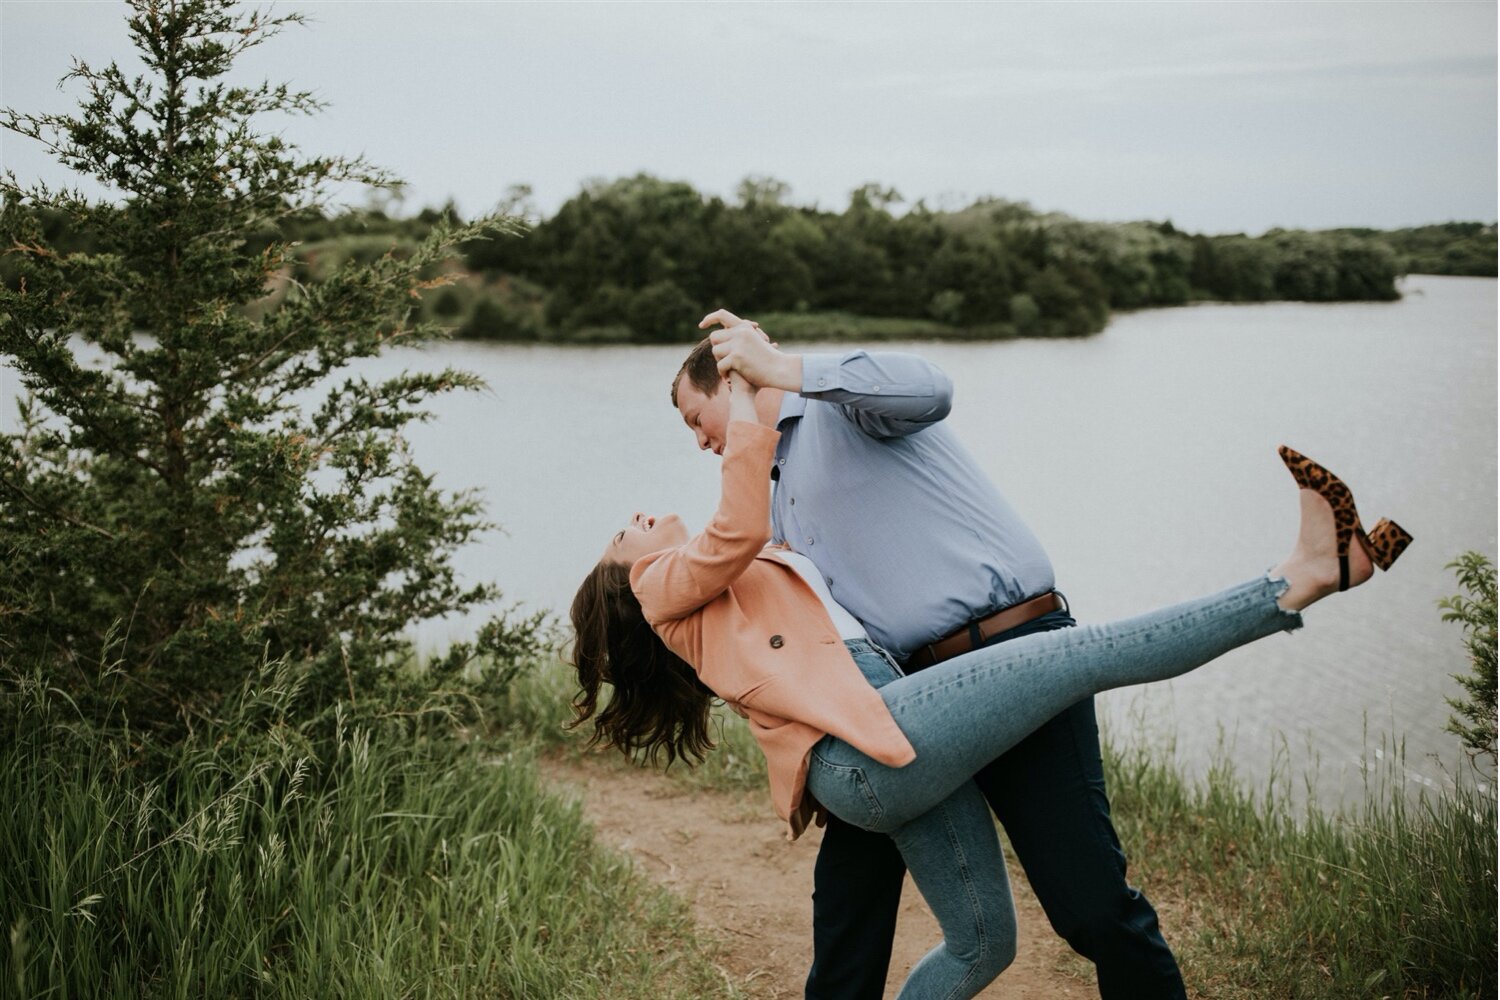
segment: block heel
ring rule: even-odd
[[[1367,551],[1373,563],[1383,571],[1388,570],[1411,543],[1413,539],[1412,535],[1393,521],[1382,518],[1363,539]]]
[[[1316,462],[1282,444],[1278,450],[1281,458],[1299,487],[1318,493],[1330,506],[1334,514],[1340,573],[1339,591],[1348,590],[1350,576],[1349,557],[1350,548],[1356,537],[1374,564],[1384,571],[1388,569],[1411,542],[1413,537],[1393,521],[1382,518],[1368,534],[1363,530],[1352,493],[1337,476]]]

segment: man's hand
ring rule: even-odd
[[[792,392],[801,391],[801,357],[780,352],[755,322],[743,320],[726,310],[719,310],[705,317],[699,324],[699,328],[721,327],[709,334],[720,374],[736,371],[755,386],[777,388]]]

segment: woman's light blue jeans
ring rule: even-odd
[[[1084,697],[1114,688],[1176,677],[1254,639],[1301,627],[1301,615],[1283,610],[1276,603],[1286,581],[1261,577],[1222,592],[1118,622],[1039,633],[974,651],[909,676],[899,676],[889,659],[868,641],[852,640],[849,649],[916,750],[916,760],[900,768],[883,765],[841,740],[828,735],[812,749],[807,790],[835,815],[857,826],[891,835],[942,928],[945,939],[916,965],[900,992],[900,998],[965,998],[974,996],[1009,964],[1015,952],[1015,919],[1002,855],[988,808],[970,776],[1061,711]]]

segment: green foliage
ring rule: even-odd
[[[462,225],[440,212],[418,221],[427,235],[390,244],[367,233],[384,215],[335,221],[343,235],[293,247],[285,232],[316,233],[330,184],[353,181],[388,190],[395,182],[356,159],[308,157],[256,124],[267,116],[313,113],[318,102],[281,85],[235,86],[224,80],[236,57],[300,18],[238,12],[228,0],[131,0],[128,30],[147,72],[139,76],[78,62],[70,75],[86,92],[75,115],[0,114],[6,129],[42,143],[60,162],[113,188],[108,201],[0,180],[0,244],[10,248],[0,300],[0,351],[25,385],[17,430],[0,438],[0,669],[28,663],[97,714],[125,704],[135,725],[191,726],[213,718],[217,703],[265,658],[301,663],[308,703],[321,706],[380,682],[408,652],[406,625],[490,599],[492,587],[460,585],[450,564],[453,551],[487,526],[476,496],[441,492],[410,457],[401,434],[431,395],[480,385],[465,372],[408,373],[376,383],[347,370],[352,362],[442,334],[412,314],[424,291],[451,282],[443,263],[458,247],[513,230],[503,218]]]
[[[1388,231],[1357,229],[1340,231],[1359,237],[1379,239],[1397,255],[1400,273],[1495,277],[1497,273],[1497,236],[1495,223],[1463,222],[1451,222],[1442,224]]]
[[[1203,297],[1232,302],[1256,302],[1274,298],[1276,294],[1274,252],[1270,243],[1238,235],[1218,237],[1195,236],[1192,241],[1193,253],[1189,279],[1192,287],[1202,290]]]
[[[533,341],[547,338],[549,334],[544,315],[546,291],[524,279],[501,275],[481,284],[471,279],[442,290],[433,300],[432,321],[456,327],[456,337],[512,341]]]
[[[642,287],[630,296],[624,312],[624,320],[639,340],[650,342],[696,342],[695,329],[692,324],[684,322],[684,317],[692,317],[698,306],[683,290],[670,280],[661,280]]]
[[[576,804],[564,804],[540,788],[529,749],[453,740],[443,713],[411,713],[394,706],[336,705],[330,730],[294,721],[299,672],[275,664],[226,697],[221,718],[174,745],[97,729],[36,675],[0,688],[0,990],[0,997],[259,997],[674,998],[724,997],[732,992],[692,938],[690,918],[681,904],[641,882],[625,860],[599,849]]]
[[[1355,237],[1278,231],[1266,235],[1275,251],[1272,271],[1277,297],[1296,301],[1392,300],[1399,297],[1392,282],[1396,269],[1394,255],[1383,245]]]
[[[1449,564],[1467,594],[1440,600],[1439,605],[1444,611],[1443,620],[1460,622],[1472,668],[1467,675],[1453,675],[1466,692],[1466,697],[1445,699],[1457,714],[1451,716],[1446,730],[1459,736],[1472,756],[1488,755],[1493,763],[1496,757],[1497,721],[1497,587],[1495,566],[1484,556],[1471,550]]]
[[[854,191],[843,213],[790,205],[787,186],[766,178],[747,178],[735,206],[702,196],[685,184],[643,176],[592,185],[536,227],[530,255],[510,266],[547,289],[546,321],[560,339],[673,341],[695,338],[692,319],[716,302],[759,316],[813,314],[905,321],[917,336],[1081,336],[1103,329],[1111,309],[1171,305],[1204,298],[1257,301],[1275,297],[1315,300],[1395,298],[1396,259],[1380,242],[1346,234],[1272,233],[1262,239],[1188,237],[1167,224],[1093,224],[987,199],[954,213],[936,213],[919,203],[897,216],[898,193],[871,184]]]

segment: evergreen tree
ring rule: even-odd
[[[319,103],[282,85],[238,86],[225,79],[238,56],[302,19],[239,9],[228,0],[129,0],[128,31],[145,69],[137,76],[76,61],[69,77],[86,91],[75,114],[0,113],[0,126],[44,144],[57,161],[111,189],[105,200],[3,178],[0,243],[7,251],[7,279],[0,291],[0,359],[16,370],[25,388],[18,423],[0,437],[0,662],[3,672],[40,671],[84,705],[102,681],[127,695],[134,724],[191,724],[267,657],[295,660],[305,672],[303,691],[316,700],[352,696],[386,675],[407,649],[405,626],[492,598],[493,588],[459,584],[450,554],[486,525],[475,496],[443,493],[413,461],[400,434],[433,394],[478,386],[465,372],[408,373],[377,383],[349,370],[351,362],[440,335],[408,315],[442,260],[461,242],[507,232],[505,219],[437,223],[430,237],[407,252],[344,265],[318,284],[294,287],[268,307],[268,287],[289,281],[292,248],[277,234],[324,207],[338,184],[393,188],[393,179],[358,159],[308,156],[257,125],[269,115],[316,113]],[[60,212],[72,233],[88,233],[87,252],[52,245],[42,224]],[[510,650],[526,632],[495,621],[479,645]]]

